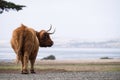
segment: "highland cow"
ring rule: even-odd
[[[22,25],[13,31],[13,33],[11,41],[11,45],[13,49],[16,54],[17,58],[17,62],[21,61],[22,65],[22,69],[21,73],[23,74],[27,74],[29,73],[28,68],[28,63],[30,59],[30,62],[31,66],[30,71],[31,73],[35,73],[34,69],[34,65],[36,58],[39,48],[39,46],[42,47],[51,47],[53,45],[53,41],[51,39],[49,35],[54,33],[55,31],[55,29],[53,33],[49,33],[50,29],[51,31],[52,26],[53,25],[51,25],[49,30],[45,31],[47,30],[42,30],[39,32],[38,32],[31,28],[29,28],[26,26],[22,24]]]

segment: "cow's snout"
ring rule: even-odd
[[[55,42],[51,41],[51,45],[55,44],[53,43]]]
[[[50,41],[50,44],[47,46],[51,47],[54,43],[53,41]]]

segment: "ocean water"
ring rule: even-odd
[[[37,59],[42,59],[42,58],[50,55],[54,55],[55,56],[57,60],[71,60],[86,59],[100,59],[102,57],[107,57],[116,59],[120,58],[120,49],[116,48],[39,48],[39,50],[38,54]],[[4,47],[2,48],[0,48],[0,60],[9,60],[16,59],[16,56],[12,48],[6,47],[8,48]]]

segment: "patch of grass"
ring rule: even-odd
[[[115,72],[116,71],[120,71],[120,67],[115,67],[111,68],[105,71],[110,71]]]
[[[1,66],[0,64],[0,70],[16,70],[20,69],[20,66],[13,66],[15,65],[7,66]]]
[[[56,70],[55,71],[57,70],[70,71],[120,71],[120,63],[88,63],[90,64],[86,63],[82,63],[78,64],[35,64],[35,69],[42,71],[40,70],[44,71]],[[3,64],[5,65],[0,65],[0,71],[3,70],[12,70],[10,71],[15,70],[21,70],[21,65],[19,64],[20,65],[14,64],[9,65],[7,64]]]
[[[40,65],[34,66],[38,69],[43,70],[52,69],[59,70],[72,71],[115,71],[116,68],[116,71],[120,71],[119,67],[120,69],[120,64],[65,64],[61,65],[63,64],[57,65],[59,64],[55,65],[56,64],[52,65]]]

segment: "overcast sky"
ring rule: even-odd
[[[120,39],[120,0],[8,0],[17,4],[22,4],[28,6],[22,10],[18,12],[14,11],[5,12],[2,14],[0,14],[0,33],[1,35],[0,40],[10,40],[12,33],[12,32],[15,28],[19,27],[21,23],[25,24],[26,26],[31,27],[38,31],[39,31],[42,29],[48,29],[51,23],[53,26],[53,28],[56,28],[56,33],[51,37],[59,38],[59,39],[63,38],[87,40],[97,41],[102,40],[116,39]]]

